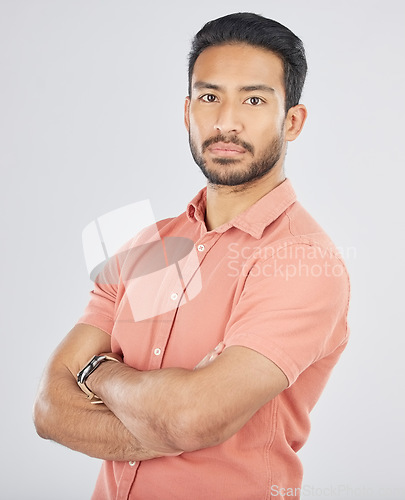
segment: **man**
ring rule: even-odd
[[[104,460],[93,499],[224,499],[299,498],[303,470],[296,454],[309,434],[309,415],[347,342],[348,277],[343,262],[329,238],[298,202],[283,169],[287,143],[299,137],[308,112],[299,101],[307,70],[303,44],[290,30],[276,22],[251,13],[231,14],[206,24],[194,39],[189,60],[189,94],[185,103],[185,122],[193,157],[209,182],[179,217],[158,222],[158,234],[150,227],[132,240],[107,264],[98,278],[85,314],[54,352],[46,369],[35,405],[35,423],[39,435]],[[177,248],[170,250],[171,241],[192,241],[192,249]],[[156,243],[163,251],[166,265],[158,272]]]

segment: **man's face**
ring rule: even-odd
[[[278,56],[267,50],[243,44],[210,47],[202,52],[195,64],[192,79],[192,92],[190,97],[186,99],[185,114],[185,121],[189,134],[190,147],[193,157],[211,184],[236,186],[249,183],[266,175],[273,167],[281,169],[285,153],[285,95],[283,79],[283,64]]]

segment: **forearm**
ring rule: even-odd
[[[104,363],[86,379],[91,390],[100,397],[125,426],[145,447],[163,454],[178,454],[184,451],[189,452],[217,445],[228,439],[234,434],[265,404],[287,387],[288,382],[283,372],[264,356],[248,348],[232,346],[218,356],[219,351],[215,353],[210,353],[208,360],[199,364],[195,370],[176,368],[167,368],[142,372],[121,363]]]
[[[133,460],[137,461],[150,459],[162,455],[152,450],[147,449],[131,434],[120,420],[104,404],[91,404],[85,395],[77,385],[74,376],[66,369],[60,368],[57,372],[53,372],[51,376],[45,376],[34,406],[34,418],[38,434],[45,439],[50,439],[70,448],[90,456],[107,460],[128,461]]]
[[[179,368],[170,368],[141,372],[123,364],[105,363],[89,377],[87,384],[105,403],[108,408],[122,421],[128,430],[147,447],[165,454],[178,454],[184,451],[191,451],[215,445],[224,440],[224,435],[217,432],[215,417],[205,419],[204,415],[210,415],[210,406],[202,396],[212,393],[211,383],[209,391],[196,380],[196,372]]]

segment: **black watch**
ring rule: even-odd
[[[90,400],[94,398],[100,399],[90,390],[86,384],[86,381],[90,374],[94,372],[100,365],[102,363],[106,361],[112,361],[119,362],[118,360],[110,356],[104,355],[94,355],[91,359],[77,375],[77,382],[82,391],[87,395]]]

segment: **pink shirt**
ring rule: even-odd
[[[126,364],[141,370],[178,367],[191,369],[223,339],[226,345],[246,346],[261,353],[278,365],[288,378],[289,387],[258,411],[242,429],[225,442],[217,446],[172,457],[164,457],[142,462],[103,462],[93,499],[192,500],[284,499],[298,498],[302,479],[302,466],[296,454],[308,437],[310,426],[309,416],[348,340],[347,316],[349,297],[349,282],[344,263],[327,235],[297,201],[289,180],[284,182],[230,222],[207,232],[204,222],[206,190],[201,190],[179,217],[165,220],[143,231],[123,248],[96,284],[89,303],[79,322],[93,325],[111,334],[113,352],[122,352]]]

